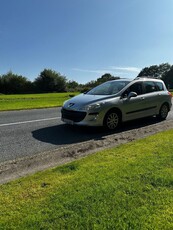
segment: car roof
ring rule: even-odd
[[[110,82],[121,81],[130,82],[128,83],[132,82],[136,82],[141,81],[139,82],[144,81],[142,82],[147,81],[162,82],[164,82],[160,79],[159,79],[143,76],[145,77],[137,77],[133,79],[129,78],[123,78],[107,81]]]
[[[155,81],[164,82],[160,79],[159,79],[143,76],[145,77],[138,77],[133,80],[135,81]]]
[[[133,81],[133,79],[121,78],[119,79],[118,79],[107,81],[110,82],[114,82],[121,81],[125,81],[129,82]]]

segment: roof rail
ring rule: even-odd
[[[133,80],[144,79],[145,77],[145,79],[149,78],[150,79],[159,79],[161,78],[157,78],[152,76],[139,76],[141,77],[137,77]]]

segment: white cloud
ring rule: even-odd
[[[104,74],[108,72],[109,72],[111,71],[107,69],[103,70],[102,69],[98,70],[94,70],[90,69],[91,70],[87,69],[74,68],[71,70],[81,72],[93,73]]]
[[[110,69],[115,70],[119,70],[127,72],[133,72],[137,73],[141,71],[141,69],[137,67],[123,67],[111,66]]]
[[[78,77],[79,79],[78,81],[82,83],[85,83],[97,78],[100,77],[106,73],[108,73],[112,75],[113,76],[117,76],[123,78],[127,78],[134,79],[138,74],[141,70],[141,69],[137,67],[125,66],[126,67],[120,66],[111,66],[101,69],[92,69],[86,68],[86,69],[75,67],[77,68],[72,68],[71,70],[76,72],[75,75],[76,80]]]
[[[102,75],[106,73],[114,74],[119,75],[125,75],[134,73],[135,74],[140,72],[141,70],[140,68],[136,67],[124,67],[114,66],[110,66],[110,67],[103,69],[96,70],[90,69],[88,69],[74,68],[71,70],[75,71],[89,73],[96,73]]]

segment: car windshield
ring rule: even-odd
[[[92,89],[85,94],[94,95],[111,95],[116,94],[124,88],[130,81],[123,81],[123,80],[121,81],[117,80],[119,81],[114,80],[116,81],[109,81],[98,86]]]

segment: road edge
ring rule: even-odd
[[[163,131],[173,128],[173,123],[171,120],[167,121],[165,121],[144,127],[139,128],[121,132],[122,133],[117,133],[105,136],[101,139],[97,140],[90,140],[82,143],[72,144],[67,147],[61,147],[51,151],[44,152],[34,156],[30,157],[21,158],[16,160],[5,162],[0,164],[0,184],[6,183],[15,179],[29,175],[46,169],[55,167],[75,160],[97,152],[101,150],[106,149],[130,142],[136,140],[141,139],[146,137],[157,133]]]

